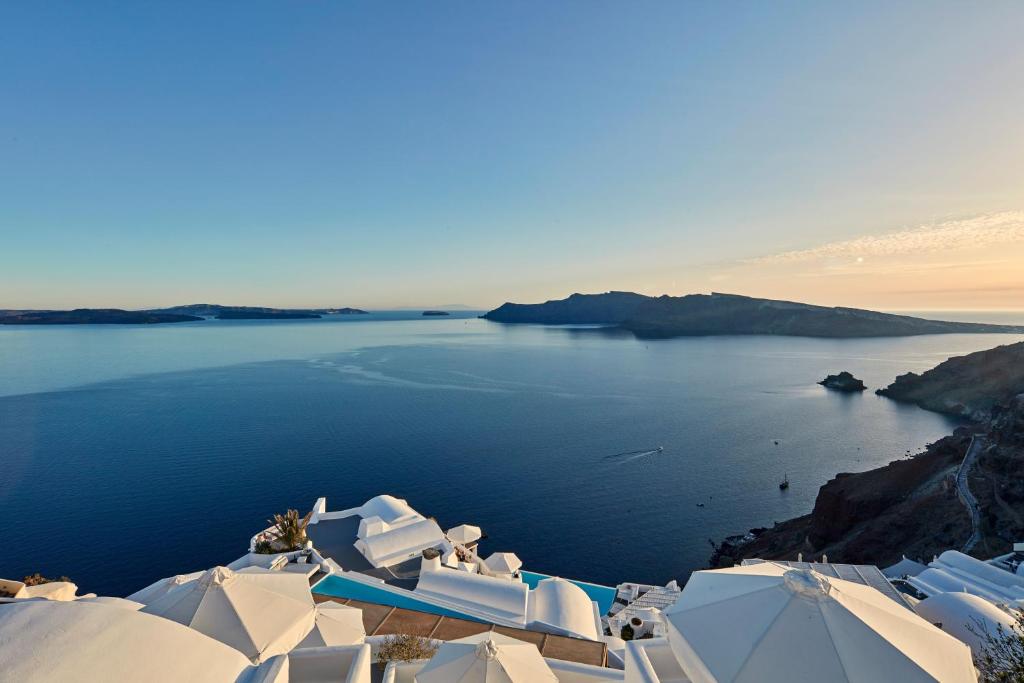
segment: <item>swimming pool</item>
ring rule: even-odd
[[[380,604],[484,623],[480,619],[452,610],[447,609],[408,595],[377,587],[353,580],[340,575],[329,575],[317,583],[312,589],[313,593],[348,599]]]
[[[598,604],[599,610],[602,616],[608,613],[611,608],[616,596],[616,588],[580,581],[568,580],[582,589],[591,599]],[[548,575],[525,571],[520,571],[520,575],[522,579],[531,589],[535,588],[540,581],[552,577]]]

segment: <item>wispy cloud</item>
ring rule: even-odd
[[[892,255],[933,253],[1016,242],[1024,242],[1024,211],[1006,211],[957,220],[952,220],[884,234],[829,243],[808,249],[785,252],[752,259],[747,263],[764,264],[781,264],[820,261],[852,261]]]

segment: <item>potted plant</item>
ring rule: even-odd
[[[284,515],[275,514],[273,520],[267,520],[273,525],[267,532],[267,539],[271,548],[277,552],[288,552],[301,549],[307,541],[306,530],[313,511],[300,518],[297,510],[289,509]]]

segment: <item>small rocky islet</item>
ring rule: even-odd
[[[818,382],[818,384],[833,390],[847,392],[859,392],[867,389],[863,381],[855,377],[849,371],[841,371],[840,373],[828,375],[825,379]]]
[[[887,465],[863,472],[841,473],[820,488],[812,513],[712,543],[711,567],[730,566],[744,558],[791,559],[801,553],[810,558],[826,555],[834,561],[888,565],[905,557],[926,558],[962,543],[971,533],[971,522],[957,493],[956,474],[974,440],[983,439],[984,446],[969,476],[985,516],[982,539],[975,547],[982,552],[995,552],[1000,548],[1010,548],[1024,533],[1021,511],[1024,507],[1024,341],[952,358],[923,373],[902,375],[877,394],[967,421],[950,434],[926,446],[921,453],[900,455]]]

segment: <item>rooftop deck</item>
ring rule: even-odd
[[[607,666],[607,647],[604,643],[493,625],[373,603],[314,594],[314,600],[318,603],[332,601],[361,609],[367,635],[411,634],[441,640],[452,640],[487,631],[493,631],[535,644],[543,657],[598,666]]]
[[[354,545],[356,541],[361,518],[357,515],[352,516],[336,519],[325,519],[308,526],[307,535],[321,555],[332,559],[347,571],[354,571],[383,580],[389,584],[412,590],[415,586],[419,568],[419,560],[408,561],[388,568],[374,568]]]

